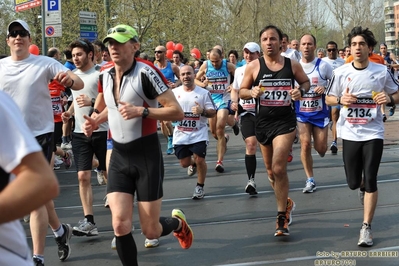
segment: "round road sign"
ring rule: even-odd
[[[46,35],[49,36],[53,36],[55,32],[55,30],[53,26],[49,26],[45,28]]]

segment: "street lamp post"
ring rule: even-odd
[[[104,0],[105,16],[105,32],[107,32],[107,31],[110,27],[109,21],[110,17],[110,0]]]
[[[41,10],[41,15],[42,29],[41,34],[42,32],[42,55],[46,55],[47,51],[46,37],[45,34],[45,5],[44,1],[42,1]]]

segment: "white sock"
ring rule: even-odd
[[[64,233],[64,229],[61,223],[60,227],[55,230],[53,230],[53,232],[56,237],[61,237]]]

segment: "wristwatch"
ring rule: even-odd
[[[145,107],[142,113],[142,118],[145,118],[149,115],[149,111],[147,107]]]
[[[301,88],[299,88],[301,95],[302,98],[306,92],[305,89]]]

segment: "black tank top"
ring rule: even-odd
[[[277,106],[279,104],[283,104],[283,100],[288,96],[286,95],[294,86],[294,75],[292,71],[291,62],[290,58],[284,58],[284,66],[279,70],[275,72],[270,70],[266,65],[264,57],[260,57],[259,60],[260,66],[260,70],[257,77],[254,82],[253,86],[258,86],[261,81],[268,81],[269,85],[272,86],[271,82],[277,87],[283,86],[285,88],[282,90],[276,90],[276,95],[273,95],[274,91],[267,91],[262,95],[256,99],[256,115],[258,123],[262,124],[262,120],[267,121],[273,120],[273,121],[287,118],[291,119],[295,119],[295,115],[294,102],[290,99],[290,95],[287,101],[284,102],[285,106]],[[266,106],[260,103],[265,100],[271,100],[275,99],[276,106]]]

